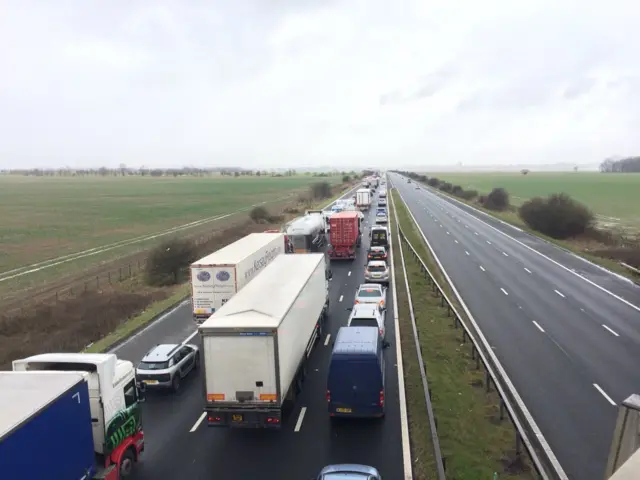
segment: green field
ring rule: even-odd
[[[591,208],[603,222],[638,228],[640,224],[640,174],[563,173],[542,173],[530,172],[527,176],[520,173],[426,173],[427,176],[433,176],[468,189],[474,189],[482,193],[487,193],[496,187],[506,188],[511,197],[511,203],[517,206],[533,196],[546,196],[553,193],[565,193]]]
[[[15,268],[146,234],[158,232],[204,218],[227,213],[267,200],[272,200],[320,181],[340,182],[341,177],[321,178],[301,175],[290,177],[179,177],[175,178],[129,177],[79,177],[73,178],[0,176],[0,273]]]

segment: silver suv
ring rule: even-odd
[[[385,325],[386,321],[386,310],[384,307],[374,304],[357,304],[353,306],[347,323],[347,327],[377,327],[379,331],[379,334],[384,346],[388,346],[386,339],[386,329]]]
[[[194,370],[199,370],[200,362],[199,350],[197,346],[192,344],[159,344],[152,348],[144,357],[137,367],[136,372],[137,379],[146,385],[146,387],[170,388],[176,393],[179,389],[181,384],[181,380]]]
[[[364,274],[364,278],[367,283],[381,283],[387,285],[389,284],[389,280],[390,274],[389,269],[385,261],[381,260],[372,260],[368,262],[365,268]]]

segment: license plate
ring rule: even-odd
[[[338,408],[335,410],[339,413],[352,413],[352,409],[350,408]]]
[[[143,380],[143,383],[149,385],[153,385],[158,384],[158,381],[156,380]]]
[[[242,422],[243,420],[243,415],[241,414],[232,414],[232,421],[235,422]]]

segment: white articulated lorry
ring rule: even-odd
[[[364,188],[356,190],[356,207],[361,210],[368,210],[371,204],[371,193],[369,189]]]
[[[279,255],[285,252],[285,237],[283,233],[253,233],[191,264],[192,304],[194,321],[201,323],[208,318],[254,278],[270,263]]]
[[[204,355],[205,407],[208,426],[256,428],[281,428],[283,409],[294,404],[306,373],[307,361],[326,323],[329,305],[329,282],[330,274],[324,253],[280,255],[255,279],[198,328],[202,338]]]

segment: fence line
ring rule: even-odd
[[[503,379],[497,376],[492,365],[480,344],[471,330],[406,236],[398,224],[398,230],[401,243],[404,242],[415,261],[419,264],[421,272],[432,287],[433,291],[440,297],[442,308],[447,307],[447,316],[453,316],[453,327],[458,328],[462,327],[462,342],[471,341],[471,354],[476,363],[476,369],[480,368],[481,361],[485,368],[485,383],[487,392],[491,391],[491,385],[495,386],[500,398],[500,420],[504,419],[505,410],[516,430],[515,447],[517,456],[521,455],[523,444],[536,471],[541,479],[566,479],[564,472],[559,472],[555,464],[549,457],[549,453],[546,446],[541,443],[537,433],[531,426],[525,416],[516,410],[512,404],[511,399],[503,386]],[[522,421],[519,417],[525,417]]]
[[[399,248],[404,277],[406,291],[415,345],[423,388],[431,435],[432,444],[436,463],[437,476],[439,480],[446,480],[445,467],[445,460],[443,459],[437,430],[437,423],[433,409],[429,384],[424,363],[417,325],[412,302],[411,290],[406,269],[405,260],[402,245]],[[392,198],[391,201],[393,207],[395,223],[399,239],[401,234],[397,213]]]
[[[38,287],[31,287],[34,291],[30,297],[28,292],[20,293],[13,298],[9,297],[1,300],[0,303],[5,303],[11,308],[3,309],[2,315],[8,317],[22,314],[27,308],[32,308],[34,300],[41,302],[57,302],[88,291],[95,291],[130,279],[145,270],[149,256],[148,251],[154,247],[150,246],[141,252],[133,252],[126,257],[140,257],[135,259],[124,260],[119,264],[117,259],[109,260],[108,263],[118,265],[111,268],[106,267],[94,275],[76,274],[75,279],[70,279],[66,286],[45,290],[38,292]],[[206,234],[196,234],[186,238],[192,238],[197,247],[210,241],[226,230],[240,225],[231,224]],[[276,202],[272,206],[278,206],[284,208],[290,206],[292,202],[298,202],[298,196],[294,194],[289,198]],[[10,307],[20,303],[20,297],[24,297],[26,306]],[[341,194],[351,188],[352,187],[341,189]]]

